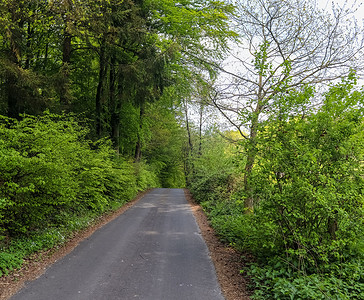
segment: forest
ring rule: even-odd
[[[73,232],[86,227],[98,216],[117,209],[140,193],[154,187],[187,188],[203,208],[220,239],[252,259],[241,274],[251,279],[251,299],[364,299],[364,91],[360,84],[363,70],[364,30],[354,16],[355,7],[335,5],[329,10],[322,10],[315,0],[238,0],[234,1],[194,0],[0,0],[0,275],[5,276],[23,264],[24,260],[35,252],[51,248],[65,241]]]

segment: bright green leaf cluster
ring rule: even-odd
[[[136,184],[139,174],[130,163],[116,157],[109,141],[102,140],[95,143],[86,139],[87,131],[79,125],[72,117],[68,117],[46,114],[39,117],[25,116],[22,121],[18,121],[2,118],[0,126],[1,141],[0,146],[0,226],[2,234],[9,235],[29,232],[36,229],[55,225],[62,221],[61,215],[65,213],[80,212],[87,210],[102,212],[110,208],[112,202],[124,202],[132,198],[138,190],[148,188],[151,181],[144,182],[142,187]]]

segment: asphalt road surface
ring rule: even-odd
[[[84,300],[102,299],[107,300],[117,299],[180,300],[224,300],[217,280],[215,270],[209,256],[207,248],[190,208],[185,198],[183,190],[177,189],[155,189],[144,197],[135,205],[120,216],[97,231],[90,237],[82,242],[69,254],[54,264],[38,279],[29,283],[10,300]]]

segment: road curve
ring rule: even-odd
[[[209,256],[207,248],[189,206],[181,189],[155,189],[146,195],[136,204],[120,216],[97,231],[90,237],[82,242],[69,254],[54,264],[41,276],[36,280],[29,283],[10,300],[102,300],[122,299],[167,300],[224,300],[217,280],[215,270]]]

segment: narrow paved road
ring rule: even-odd
[[[209,257],[207,248],[199,232],[198,227],[182,190],[178,189],[155,189],[144,197],[135,205],[123,214],[94,233],[91,237],[84,241],[72,252],[49,268],[46,273],[36,280],[29,283],[10,300],[64,300],[83,299],[92,300],[99,299],[108,300],[117,299],[180,300],[223,300],[213,265]]]

